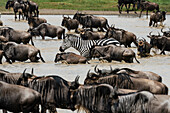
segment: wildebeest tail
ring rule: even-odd
[[[63,38],[64,40],[65,38],[65,29],[63,29],[63,34],[62,32]]]
[[[42,58],[40,50],[38,50],[38,51],[41,61],[45,63],[44,59]]]

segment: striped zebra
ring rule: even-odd
[[[79,51],[81,53],[79,54],[87,58],[90,58],[90,51],[92,47],[97,46],[103,46],[113,44],[119,46],[120,46],[120,43],[116,40],[114,38],[110,38],[97,40],[83,40],[82,38],[72,34],[68,34],[64,40],[63,38],[63,42],[61,46],[60,47],[60,51],[63,52],[67,49],[71,47],[72,47]]]

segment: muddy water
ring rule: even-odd
[[[95,65],[98,64],[101,69],[105,68],[106,69],[110,67],[108,66],[112,66],[112,68],[119,68],[126,67],[131,68],[136,70],[147,71],[152,71],[162,76],[163,78],[163,83],[167,85],[170,89],[170,56],[169,52],[165,52],[168,54],[166,55],[155,55],[152,53],[150,53],[154,55],[153,57],[145,58],[138,58],[141,63],[137,64],[135,60],[134,62],[136,63],[130,64],[122,62],[117,62],[115,61],[111,63],[102,63],[97,60],[93,60],[92,59],[91,64],[83,64],[71,65],[58,63],[54,63],[55,54],[60,51],[59,50],[59,46],[61,45],[62,41],[63,40],[52,39],[46,36],[46,40],[42,40],[41,37],[35,37],[34,40],[35,46],[41,50],[42,55],[47,63],[38,62],[40,63],[30,63],[30,61],[22,62],[18,62],[14,63],[11,65],[7,63],[3,63],[3,65],[0,65],[0,69],[3,69],[12,72],[23,72],[24,69],[27,68],[27,72],[30,72],[32,67],[36,71],[34,71],[36,75],[40,76],[53,74],[58,75],[69,81],[73,81],[78,74],[80,77],[80,83],[84,83],[83,82],[86,76],[87,71],[90,69],[93,71]],[[124,29],[134,33],[139,37],[144,37],[147,41],[151,41],[147,37],[150,31],[153,31],[156,35],[157,31],[160,31],[160,27],[156,28],[148,27],[149,19],[144,18],[143,16],[140,20],[138,17],[120,16],[107,16],[99,15],[107,18],[109,22],[109,25],[114,24],[116,27]],[[26,30],[29,28],[27,22],[25,21],[14,21],[14,16],[10,15],[2,15],[1,19],[4,23],[4,25],[12,27],[15,29],[20,30]],[[61,25],[62,15],[40,15],[40,17],[46,18],[48,22],[54,25],[59,26]],[[170,15],[169,16],[168,14],[167,19],[164,23],[164,24],[166,28],[170,27]],[[70,113],[73,111],[68,110],[64,110],[58,109],[59,113],[61,112],[66,113]],[[70,51],[78,53],[75,49],[71,48],[66,51]],[[132,48],[135,52],[136,52],[136,48]],[[155,51],[158,53],[161,51]]]

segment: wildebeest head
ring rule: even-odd
[[[108,49],[109,51],[110,46],[94,46],[96,47],[92,48],[90,55],[91,53],[91,57],[95,58],[99,58],[102,57],[107,54]]]
[[[14,0],[8,0],[5,7],[6,9],[10,8],[14,6]]]
[[[76,76],[75,81],[71,82],[70,89],[74,90],[78,88],[80,84],[79,85],[79,80],[80,76]]]
[[[111,66],[110,65],[110,70],[105,69],[99,70],[101,69],[97,68],[97,64],[94,69],[94,71],[100,75],[101,76],[106,76],[110,74],[112,74],[113,71]]]
[[[99,74],[98,74],[91,72],[90,73],[90,69],[87,73],[86,77],[84,81],[84,84],[96,84],[98,83],[94,81],[98,81],[96,80],[100,77]]]
[[[69,21],[70,17],[65,17],[63,16],[62,24],[61,25],[66,27],[68,23],[68,19]]]
[[[143,55],[145,51],[145,48],[146,44],[145,46],[146,41],[142,36],[142,39],[139,39],[138,42],[138,48],[137,48],[140,53],[140,55]]]
[[[152,32],[150,32],[148,36],[147,34],[147,37],[150,38],[150,45],[151,43],[152,47],[157,46],[157,45],[159,42],[158,43],[158,38],[161,38],[160,34],[158,35],[151,35]]]
[[[31,29],[33,28],[29,28],[27,32],[28,32],[33,36],[39,36],[40,32],[35,28]]]
[[[62,53],[57,53],[55,58],[54,62],[57,62],[63,60],[62,55]]]
[[[33,29],[34,25],[33,27],[34,21],[35,19],[32,17],[28,17],[28,22],[30,29]]]
[[[33,74],[33,70],[32,68],[32,73],[31,74],[27,73],[26,72],[25,74],[26,68],[20,77],[17,82],[17,85],[21,85],[27,87],[28,87],[29,82],[28,84],[30,78],[34,78],[35,76]]]
[[[163,27],[161,30],[161,31],[163,34],[163,36],[170,37],[170,29],[169,27],[169,31],[163,31]]]

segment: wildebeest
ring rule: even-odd
[[[157,27],[159,21],[162,25],[162,22],[166,20],[166,12],[164,11],[158,11],[160,12],[152,13],[151,12],[149,26],[151,26],[153,25],[153,27]]]
[[[0,36],[0,42],[8,42],[8,39],[3,36]]]
[[[162,51],[161,52],[160,54],[164,54],[165,56],[165,51],[170,51],[170,38],[164,36],[156,35],[151,35],[151,31],[147,37],[150,38],[150,43],[152,46],[153,47],[155,46]]]
[[[0,109],[4,109],[9,111],[12,112],[20,112],[27,113],[33,111],[31,112],[39,113],[37,107],[39,103],[40,105],[41,99],[41,94],[36,91],[32,90],[32,89],[21,86],[10,84],[0,81]]]
[[[32,13],[34,13],[34,16],[38,17],[39,16],[39,12],[37,3],[36,3],[32,1],[27,0],[27,2],[29,6],[30,17],[31,15],[32,17]]]
[[[147,39],[142,38],[144,39],[139,39],[138,41],[138,45],[137,49],[139,53],[137,54],[140,55],[142,57],[146,57],[150,55],[150,51],[152,47],[151,46],[146,40]]]
[[[153,3],[148,1],[144,1],[144,2],[141,0],[139,0],[138,5],[138,10],[140,8],[141,9],[139,17],[141,17],[142,12],[145,10],[146,10],[146,18],[148,18],[148,11],[155,11],[153,10],[159,11],[159,5],[157,3]]]
[[[62,61],[66,61],[66,63],[71,64],[85,63],[87,62],[88,64],[87,58],[84,57],[76,54],[72,52],[66,52],[68,53],[62,52],[64,53],[57,53],[54,61],[57,62]]]
[[[35,47],[31,45],[18,44],[14,42],[8,42],[6,43],[1,43],[0,45],[0,49],[3,50],[7,57],[14,62],[17,60],[18,61],[25,61],[29,59],[30,59],[31,62],[38,62],[39,58],[40,60],[41,58],[42,62],[45,62],[41,55],[40,50]],[[36,56],[38,55],[36,54],[39,54],[40,58]]]
[[[99,70],[101,69],[97,68],[97,64],[94,69],[94,70],[98,75],[103,76],[108,76],[113,74],[124,73],[128,74],[129,75],[137,78],[141,78],[153,80],[160,82],[162,82],[162,77],[159,75],[153,72],[149,71],[138,71],[128,68],[118,68],[112,69],[112,68],[111,66],[109,70],[105,69]]]
[[[168,87],[164,84],[160,82],[152,80],[140,78],[133,77],[125,73],[112,74],[112,75],[102,77],[95,73],[89,73],[89,71],[88,71],[86,79],[84,80],[84,84],[86,85],[91,84],[89,85],[96,84],[109,84],[114,87],[117,86],[118,88],[129,89],[137,90],[142,91],[149,91],[155,94],[166,94],[167,96],[168,92]]]
[[[105,38],[114,38],[119,41],[122,46],[122,44],[126,46],[124,47],[131,47],[131,43],[133,42],[137,47],[137,39],[135,34],[131,32],[129,32],[125,30],[117,28],[116,28],[113,26],[112,26],[108,28],[106,34],[105,33]]]
[[[92,28],[100,28],[101,31],[104,31],[103,28],[107,30],[108,26],[109,28],[108,21],[107,19],[103,17],[99,17],[91,15],[87,15],[77,12],[73,17],[73,19],[77,19],[80,23],[81,24],[83,24],[83,28],[86,27],[86,28],[90,28],[92,32]]]
[[[81,31],[80,33],[80,37],[84,40],[97,40],[105,38],[105,35],[102,34],[97,32],[93,32],[85,29],[86,30]]]
[[[50,109],[51,112],[55,112],[56,110],[56,108],[69,109],[75,110],[75,109],[71,102],[70,97],[70,89],[74,90],[78,88],[79,86],[79,81],[78,83],[79,76],[77,76],[73,82],[66,81],[66,80],[56,75],[50,75],[43,77],[39,77],[35,78],[31,81],[28,81],[28,79],[24,77],[24,73],[23,76],[23,77],[20,82],[22,82],[21,86],[23,84],[24,84],[30,88],[35,90],[39,92],[41,95],[41,113],[45,113],[46,111],[46,109]],[[20,84],[19,82],[18,84]]]
[[[62,24],[61,25],[66,27],[68,31],[69,31],[73,29],[75,29],[75,32],[78,33],[79,21],[75,19],[71,19],[70,17],[65,17],[63,16]]]
[[[17,14],[16,16],[17,12],[19,12],[19,21],[20,19],[20,15],[22,15],[24,20],[23,9],[23,5],[22,7],[23,4],[21,4],[16,0],[8,0],[6,4],[6,7],[5,8],[7,9],[11,7],[13,8],[15,16],[15,22],[17,18]]]
[[[129,13],[129,9],[131,4],[133,4],[133,9],[132,10],[136,13],[134,14],[138,14],[136,12],[135,5],[137,0],[118,0],[118,5],[119,13],[121,14],[122,9],[124,5],[125,5],[127,12],[128,13]],[[129,4],[128,8],[127,9],[127,4]]]
[[[35,17],[28,17],[28,23],[30,27],[30,28],[34,28],[39,26],[39,25],[43,23],[47,23],[47,20],[43,18]]]
[[[156,95],[151,93],[147,91],[142,91],[130,94],[126,94],[126,95],[119,96],[115,90],[115,96],[113,94],[113,97],[118,97],[113,100],[114,103],[112,107],[111,106],[112,113],[170,113],[170,96],[168,95]]]
[[[71,100],[74,105],[76,109],[80,110],[82,109],[86,111],[86,113],[112,113],[111,111],[111,107],[113,104],[112,100],[113,101],[115,101],[116,98],[118,101],[118,97],[114,94],[116,93],[114,89],[110,85],[106,84],[99,84],[101,85],[84,86],[80,86],[78,89],[71,91],[72,95],[71,96]]]
[[[140,63],[136,58],[136,57],[135,53],[133,52],[134,51],[128,48],[120,47],[113,45],[112,46],[110,45],[108,46],[96,46],[92,49],[91,50],[91,56],[94,58],[98,58],[107,60],[109,62],[113,61],[111,60],[121,61],[123,60],[128,63],[133,63],[133,58],[135,58],[135,60],[138,62],[136,63]]]
[[[59,26],[55,26],[48,23],[43,23],[41,24],[37,27],[32,29],[29,29],[28,32],[30,32],[32,36],[41,36],[44,41],[45,37],[46,36],[50,36],[48,37],[55,38],[57,35],[58,39],[62,39],[62,35],[64,40],[65,36],[65,29]]]
[[[170,29],[169,27],[169,31],[163,31],[163,27],[161,30],[161,31],[163,34],[163,36],[170,37]]]
[[[4,36],[8,41],[12,41],[18,43],[18,44],[21,43],[25,44],[29,43],[30,39],[33,46],[34,45],[33,41],[32,36],[29,32],[23,31],[14,30],[13,28],[9,27],[0,27],[0,35]]]

